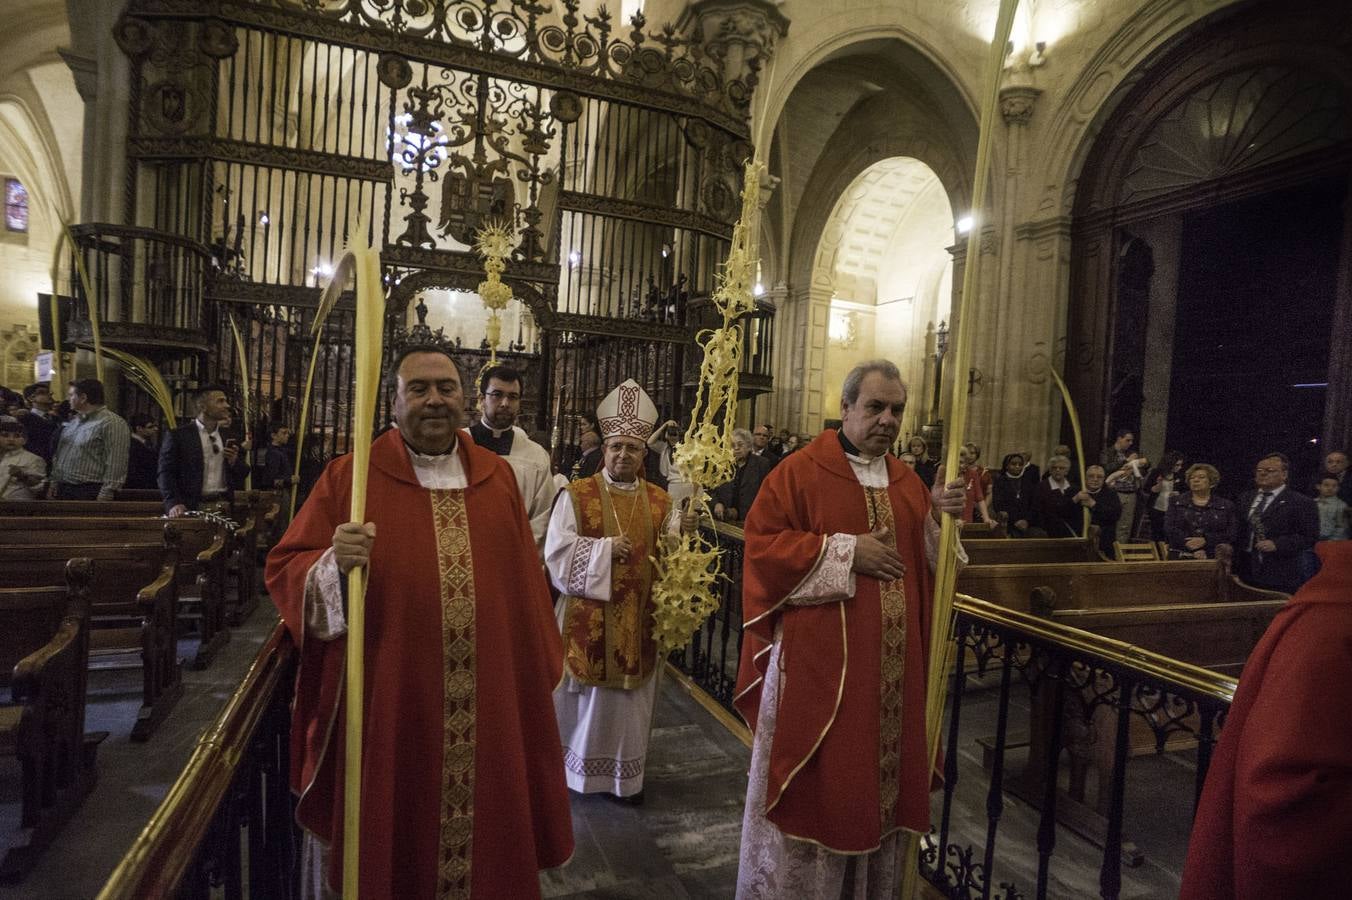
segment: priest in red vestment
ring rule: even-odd
[[[1179,900],[1262,900],[1348,897],[1352,892],[1352,691],[1352,541],[1328,542],[1315,545],[1323,566],[1277,614],[1246,663],[1210,767],[1195,816]]]
[[[925,688],[939,510],[960,517],[964,503],[963,481],[939,480],[932,494],[911,468],[886,453],[897,438],[907,392],[894,364],[880,359],[857,366],[843,382],[841,431],[827,430],[803,450],[786,458],[767,477],[747,519],[743,598],[745,634],[735,703],[754,733],[737,890],[737,898],[788,898],[895,897],[899,889],[905,845],[902,830],[927,831],[931,775],[925,731]]]
[[[570,814],[551,693],[562,674],[561,641],[517,483],[506,461],[458,431],[464,420],[463,395],[457,366],[442,348],[416,345],[400,352],[391,371],[396,375],[395,428],[376,439],[371,450],[366,525],[348,524],[352,459],[344,455],[329,466],[268,561],[267,585],[302,656],[293,711],[291,783],[299,797],[297,817],[305,833],[306,895],[329,896],[341,885],[344,763],[345,573],[356,565],[367,566],[366,676],[359,878],[361,900],[539,897],[538,870],[566,862],[573,849]]]

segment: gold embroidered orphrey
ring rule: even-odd
[[[475,597],[467,512],[463,490],[431,490],[441,596],[444,675],[443,692],[443,753],[437,893],[439,900],[465,900],[470,897],[472,845],[474,815],[476,676],[475,631]]]
[[[882,639],[879,769],[880,787],[880,816],[882,831],[885,835],[893,826],[899,793],[900,745],[902,710],[902,682],[904,673],[906,632],[904,577],[880,583]],[[865,488],[868,499],[870,532],[884,527],[895,536],[895,523],[888,492],[881,488]]]

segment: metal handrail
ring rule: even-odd
[[[955,609],[983,622],[1015,630],[1096,661],[1128,669],[1145,678],[1161,681],[1186,690],[1196,695],[1228,704],[1232,702],[1238,685],[1236,680],[1209,669],[1176,660],[1138,646],[1008,608],[959,593],[955,602]]]
[[[207,840],[217,812],[235,780],[242,760],[276,692],[287,684],[296,650],[283,624],[279,623],[256,657],[242,681],[214,723],[202,734],[185,768],[99,893],[98,900],[137,900],[174,896]]]

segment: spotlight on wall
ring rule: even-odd
[[[261,226],[266,226],[270,224],[270,219],[266,211],[261,211],[258,216],[258,224]]]
[[[310,271],[312,275],[323,278],[327,278],[333,275],[334,271],[332,264],[320,261]]]
[[[661,248],[661,255],[663,259],[669,258],[672,252],[672,249],[670,245],[664,243]]]
[[[765,293],[765,288],[763,284],[759,282],[754,284],[752,293],[754,297],[762,297]]]
[[[973,224],[973,220],[972,216],[968,215],[959,218],[956,222],[956,231],[960,234],[965,234],[971,231]]]
[[[575,269],[579,267],[582,257],[580,251],[575,249],[570,251],[567,257],[570,269]]]

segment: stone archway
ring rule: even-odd
[[[819,245],[842,195],[873,165],[903,157],[918,161],[934,174],[950,211],[966,210],[970,203],[970,183],[976,139],[976,123],[964,104],[955,101],[961,91],[923,52],[901,41],[872,39],[839,49],[796,81],[793,91],[783,104],[770,149],[771,174],[782,179],[765,211],[781,266],[766,276],[772,299],[778,304],[775,388],[767,417],[777,424],[799,431],[814,431],[835,414],[833,394],[838,386],[825,383],[831,295],[830,282],[814,275]],[[821,116],[821,110],[839,110],[835,115]]]
[[[1279,9],[1256,5],[1218,14],[1154,55],[1114,110],[1087,151],[1074,203],[1069,318],[1067,329],[1067,380],[1077,400],[1087,443],[1094,447],[1115,427],[1139,427],[1148,452],[1162,450],[1180,266],[1184,266],[1184,228],[1188,215],[1325,178],[1346,185],[1352,173],[1352,56],[1325,4],[1305,2]],[[1349,233],[1345,212],[1341,270],[1338,274],[1323,441],[1343,446],[1349,438],[1348,412],[1352,407],[1352,383],[1348,383],[1352,321]],[[1157,266],[1150,284],[1149,312],[1134,339],[1122,342],[1122,267],[1130,262],[1132,241],[1149,243]],[[1140,381],[1142,421],[1110,422],[1111,411],[1126,409],[1119,388]],[[1155,348],[1147,354],[1132,354],[1131,346]]]

